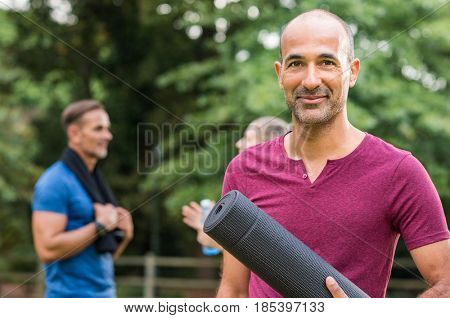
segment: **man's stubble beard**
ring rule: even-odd
[[[318,106],[309,106],[312,107],[320,107],[320,114],[312,116],[306,114],[307,110],[303,109],[305,105],[304,105],[294,97],[291,98],[295,100],[290,100],[285,94],[286,103],[291,112],[295,117],[298,123],[309,126],[323,125],[328,123],[332,121],[339,113],[343,111],[345,103],[342,96],[337,100],[333,102],[328,97]]]
[[[85,152],[89,157],[98,161],[106,158],[108,154],[108,150],[105,150],[107,151],[101,153],[93,151],[87,151]]]

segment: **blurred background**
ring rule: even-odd
[[[447,0],[394,0],[363,1],[347,0],[322,1],[304,0],[110,0],[85,1],[67,0],[0,0],[0,295],[10,297],[42,297],[42,273],[33,276],[40,268],[33,249],[30,222],[30,204],[33,186],[41,172],[58,158],[65,144],[65,137],[60,124],[60,112],[71,101],[83,98],[93,98],[104,102],[111,117],[114,139],[102,168],[121,204],[134,212],[135,237],[116,268],[119,297],[213,297],[219,274],[220,257],[203,257],[194,232],[181,222],[181,205],[204,198],[219,199],[225,166],[237,152],[233,146],[248,123],[259,116],[270,115],[289,120],[290,116],[277,83],[272,63],[278,58],[280,28],[289,20],[303,11],[315,8],[329,9],[349,23],[355,35],[356,55],[363,61],[358,83],[350,92],[348,108],[351,122],[357,127],[411,152],[425,165],[439,193],[449,220],[450,196],[450,115],[448,82],[450,74],[450,7]],[[416,296],[426,286],[411,273],[418,273],[401,241],[395,255],[400,266],[394,266],[387,297]],[[214,162],[211,169],[201,169],[205,156]],[[212,126],[207,129],[196,129],[206,123]]]

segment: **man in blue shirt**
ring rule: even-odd
[[[116,297],[113,260],[119,257],[133,237],[133,224],[129,211],[110,203],[115,201],[108,187],[98,175],[96,168],[98,160],[106,158],[108,145],[112,138],[109,117],[101,103],[93,100],[83,100],[70,104],[62,114],[62,121],[68,140],[68,149],[65,150],[78,165],[81,171],[86,171],[84,176],[64,160],[64,156],[45,171],[36,184],[32,206],[33,211],[32,224],[34,243],[39,259],[45,264],[46,276],[46,297]],[[97,243],[107,235],[111,235],[113,230],[122,234],[121,240],[114,241],[114,247],[107,251],[100,249]],[[93,185],[94,191],[87,186],[86,177]],[[109,191],[109,195],[102,193]],[[93,191],[98,193],[93,195]]]

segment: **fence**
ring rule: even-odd
[[[185,257],[173,257],[155,256],[151,253],[144,256],[123,256],[116,262],[116,280],[118,289],[129,287],[137,288],[141,290],[139,297],[164,297],[164,293],[158,293],[158,291],[168,290],[203,291],[202,297],[213,297],[219,281],[220,258],[199,257],[195,258]],[[13,266],[14,270],[0,272],[0,297],[42,297],[44,274],[41,267],[36,263],[36,259],[32,257],[22,257],[20,258],[8,258],[9,262],[18,266]],[[387,297],[414,297],[426,288],[426,283],[410,274],[417,273],[415,266],[410,258],[396,259],[393,267],[392,276],[390,280],[387,293]],[[169,277],[162,275],[161,270],[176,269],[177,273]],[[177,297],[192,297],[192,293],[178,294]],[[127,293],[118,296],[131,297]],[[188,270],[195,271],[197,275],[193,275]],[[26,268],[20,272],[19,268]]]
[[[144,266],[144,273],[143,277],[139,276],[117,276],[117,284],[124,286],[141,286],[143,290],[143,296],[152,298],[157,296],[156,291],[159,289],[173,289],[204,290],[211,291],[211,296],[213,296],[214,292],[218,285],[218,272],[220,264],[220,259],[215,257],[211,258],[201,257],[194,258],[186,257],[173,257],[155,256],[151,253],[143,257],[138,256],[132,257],[123,257],[117,261],[117,267]],[[215,269],[215,278],[207,277],[199,277],[195,278],[183,277],[161,277],[158,273],[159,268],[194,269]]]

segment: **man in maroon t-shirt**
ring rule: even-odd
[[[439,197],[425,169],[409,152],[398,149],[376,137],[356,129],[348,122],[346,104],[349,89],[355,85],[361,62],[354,57],[352,34],[347,24],[338,17],[324,10],[314,10],[300,15],[291,21],[283,31],[280,48],[281,58],[274,66],[288,106],[292,113],[292,132],[263,144],[250,148],[234,158],[227,168],[222,193],[237,189],[372,297],[384,297],[392,266],[394,253],[398,238],[402,236],[419,270],[429,286],[422,297],[450,297],[450,236]],[[227,252],[225,252],[222,278],[217,297],[281,297],[278,293]],[[327,277],[326,284],[333,297],[347,297],[332,277]]]

